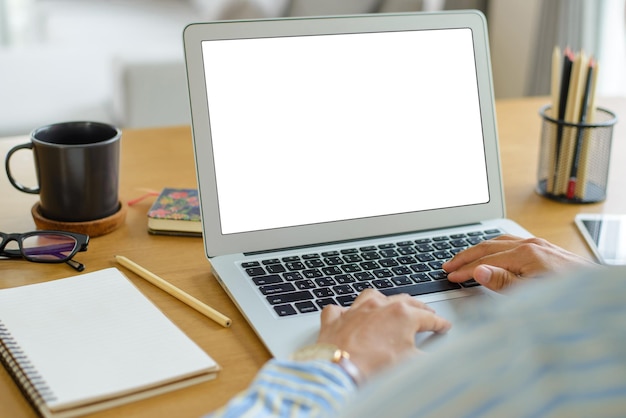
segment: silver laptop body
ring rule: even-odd
[[[183,31],[191,109],[193,137],[206,254],[216,277],[273,355],[283,358],[300,346],[315,341],[321,307],[314,295],[308,305],[318,308],[303,313],[272,293],[282,286],[282,272],[272,276],[277,282],[262,293],[250,266],[266,267],[265,260],[297,260],[305,254],[343,254],[356,248],[376,248],[445,235],[461,236],[478,230],[529,236],[528,232],[505,217],[486,22],[483,15],[474,11],[317,17],[251,21],[232,21],[191,24]],[[439,313],[454,320],[461,300],[465,306],[472,296],[489,292],[477,286],[417,296],[435,307]]]

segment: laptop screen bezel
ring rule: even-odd
[[[221,255],[281,249],[433,229],[450,226],[477,223],[483,220],[504,218],[505,210],[501,179],[493,89],[486,20],[479,11],[391,14],[294,18],[246,21],[233,21],[192,24],[186,27],[183,35],[191,113],[193,142],[202,218],[205,251],[208,258]],[[475,60],[489,192],[489,201],[481,204],[357,219],[239,233],[223,234],[221,230],[214,168],[209,115],[202,48],[202,41],[221,39],[242,39],[266,37],[440,29],[444,28],[471,28],[475,54]]]

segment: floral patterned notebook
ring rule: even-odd
[[[164,188],[148,212],[148,229],[150,233],[157,234],[190,235],[201,236],[202,232],[200,210],[198,195],[197,189],[171,188]]]

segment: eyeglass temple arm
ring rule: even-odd
[[[69,259],[64,262],[76,270],[80,272],[81,272],[84,270],[85,266],[81,263],[77,261],[72,259]]]

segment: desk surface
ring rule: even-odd
[[[112,257],[117,254],[126,256],[233,319],[232,328],[223,328],[127,270],[121,268],[146,296],[165,312],[167,316],[220,363],[223,369],[216,380],[178,391],[98,413],[98,417],[136,416],[165,417],[197,417],[221,405],[246,386],[270,355],[209,271],[209,264],[204,255],[201,238],[154,236],[148,234],[146,213],[155,198],[151,197],[129,208],[125,225],[110,234],[92,239],[88,251],[75,257],[85,265],[87,272],[116,265]],[[543,198],[535,193],[535,189],[540,130],[539,108],[548,101],[544,97],[497,101],[502,166],[508,217],[516,221],[533,233],[577,253],[591,257],[590,253],[574,227],[573,218],[579,212],[626,213],[626,195],[622,192],[626,187],[626,126],[618,122],[614,134],[607,200],[601,203],[584,205],[563,204]],[[191,135],[187,126],[156,129],[123,131],[122,144],[120,198],[127,201],[163,187],[196,187]],[[0,177],[0,194],[2,198],[0,232],[22,232],[35,229],[29,210],[37,200],[37,196],[19,192],[10,185],[4,173]],[[17,260],[0,260],[0,289],[71,276],[77,273],[65,265],[44,265]],[[0,368],[0,416],[36,417],[4,369]],[[15,154],[22,160],[13,170],[24,185],[35,185],[31,158],[26,151]],[[620,115],[626,115],[626,99],[604,99],[600,104]],[[11,146],[28,141],[26,137],[0,139],[0,155],[4,157]]]

